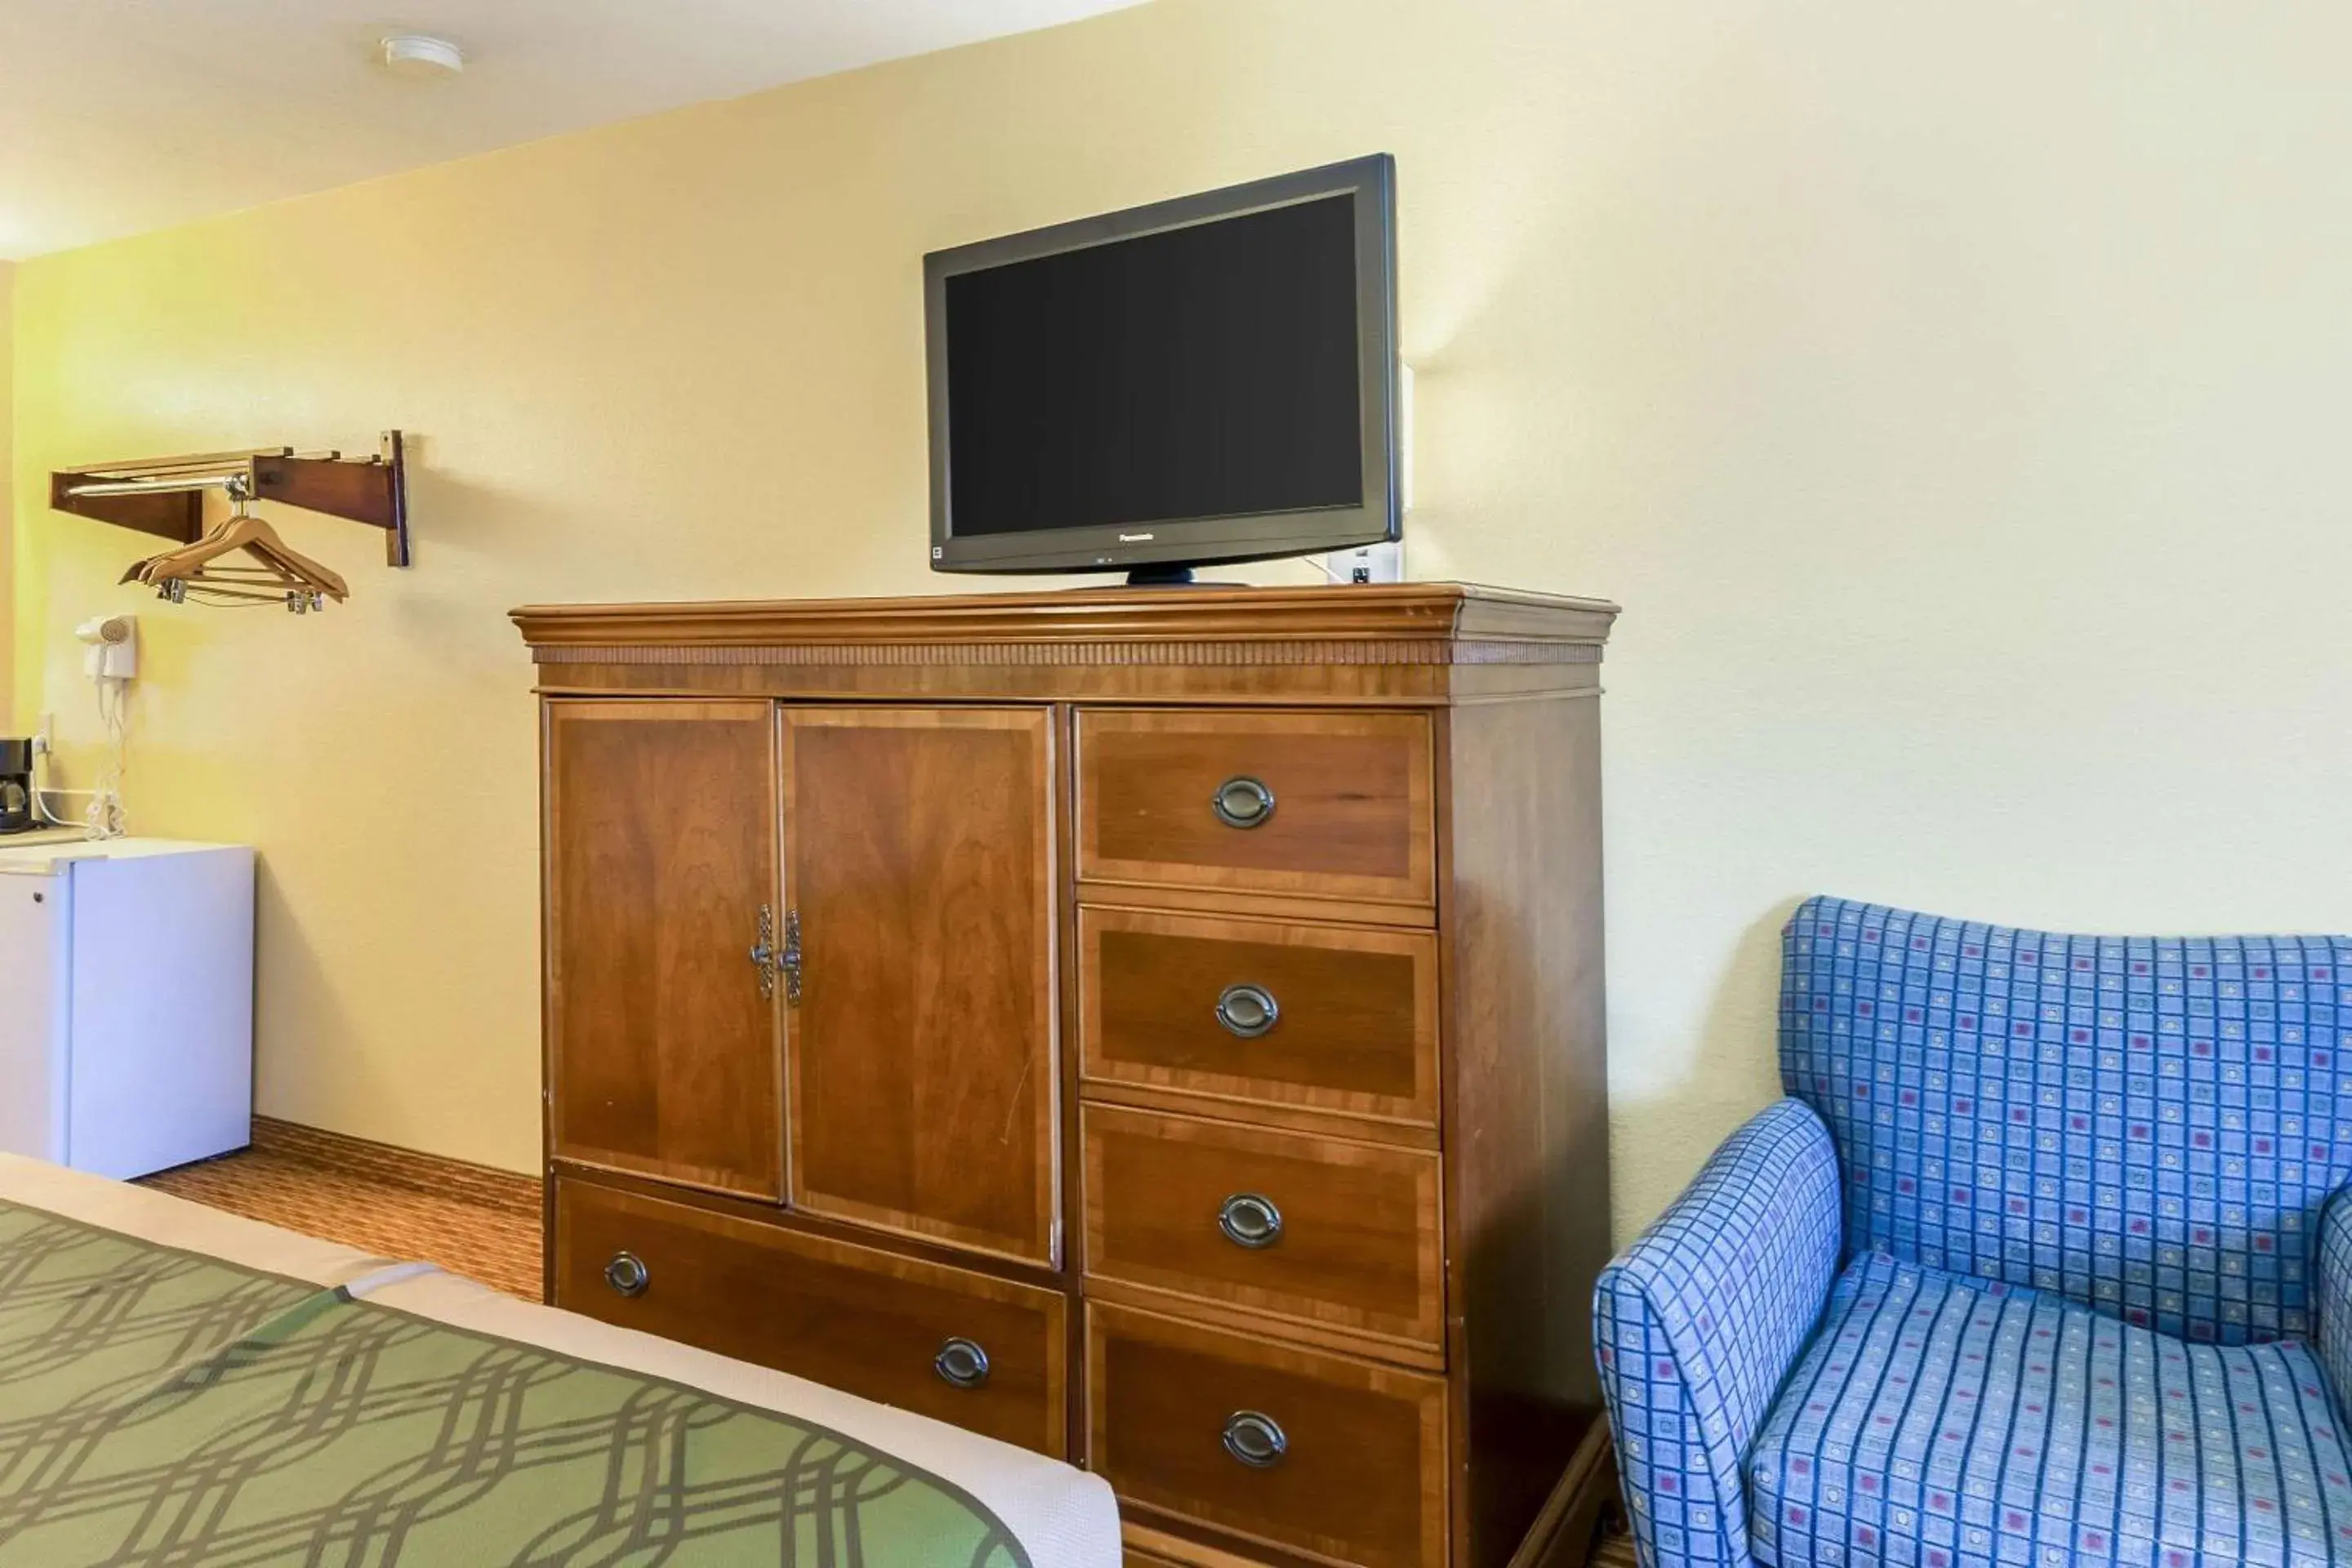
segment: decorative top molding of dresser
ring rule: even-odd
[[[541,663],[891,663],[913,656],[932,663],[1448,664],[1587,663],[1596,661],[1619,607],[1608,602],[1456,584],[1408,584],[1296,588],[1097,589],[945,596],[695,604],[531,605],[511,614]]]

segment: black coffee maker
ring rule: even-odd
[[[28,738],[0,738],[0,835],[25,832],[37,826],[37,816],[34,807],[34,742]]]

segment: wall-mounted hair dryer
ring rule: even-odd
[[[77,639],[87,646],[84,661],[85,674],[95,679],[130,679],[137,674],[137,648],[135,617],[128,616],[95,616],[80,624],[74,632]]]

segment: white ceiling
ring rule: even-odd
[[[0,258],[20,258],[149,229],[596,124],[1118,9],[1138,0],[0,0]],[[394,30],[436,33],[462,44],[469,59],[461,78],[419,80],[396,77],[376,62],[379,39]]]

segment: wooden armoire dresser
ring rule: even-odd
[[[1091,1467],[1119,1493],[1131,1563],[1486,1567],[1575,1559],[1612,1480],[1593,1363],[1589,1297],[1611,1246],[1603,1009],[1598,672],[1615,605],[1449,584],[1296,589],[1117,589],[885,600],[527,607],[515,615],[537,660],[542,713],[549,1296],[557,1305],[770,1365]]]

